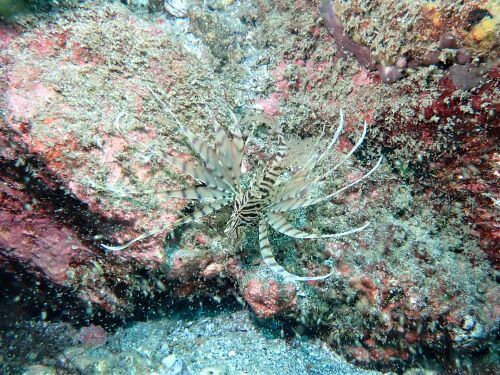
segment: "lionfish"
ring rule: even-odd
[[[214,146],[210,146],[181,123],[172,111],[164,104],[165,109],[174,119],[193,150],[201,157],[200,164],[163,154],[156,154],[164,160],[199,182],[200,186],[165,192],[166,197],[200,201],[204,203],[201,208],[168,225],[149,231],[120,246],[101,245],[104,249],[112,251],[122,250],[141,240],[180,225],[196,221],[228,205],[233,204],[232,213],[223,233],[233,238],[240,238],[244,227],[258,225],[260,251],[264,262],[273,271],[290,281],[312,281],[323,280],[332,275],[334,271],[322,276],[297,276],[285,270],[274,258],[269,238],[269,227],[280,233],[293,238],[304,239],[336,238],[359,232],[366,228],[370,222],[356,228],[343,232],[331,234],[312,234],[293,227],[284,216],[288,211],[304,208],[328,201],[369,177],[381,165],[382,155],[373,168],[361,177],[332,193],[318,197],[312,197],[310,193],[312,188],[332,175],[361,146],[367,131],[366,121],[360,138],[348,153],[325,173],[313,177],[314,170],[328,155],[338,140],[344,125],[344,116],[341,110],[339,124],[332,138],[322,153],[315,152],[324,133],[324,128],[313,149],[304,164],[285,183],[278,183],[279,178],[287,169],[283,146],[273,162],[265,168],[260,177],[254,179],[247,190],[240,184],[242,162],[246,143],[234,115],[234,130],[230,137],[214,119],[215,142]],[[130,141],[148,149],[149,147],[127,136]],[[117,129],[119,121],[117,117]]]

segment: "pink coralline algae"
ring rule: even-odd
[[[104,345],[107,341],[107,333],[102,327],[91,324],[91,325],[86,327],[82,327],[79,334],[79,340],[82,344],[92,346],[99,346]]]
[[[87,120],[77,126],[78,116],[82,116],[80,99],[69,94],[60,77],[54,81],[50,75],[65,72],[62,77],[78,79],[90,73],[89,83],[99,79],[96,70],[106,69],[107,63],[98,47],[83,43],[73,32],[72,25],[65,27],[49,23],[33,32],[20,31],[16,27],[0,26],[0,42],[3,48],[0,54],[2,74],[1,85],[3,116],[1,124],[0,139],[1,184],[0,257],[6,267],[8,263],[21,264],[24,268],[51,283],[75,288],[82,299],[110,311],[117,311],[128,303],[117,297],[112,289],[118,278],[131,284],[131,270],[142,265],[154,269],[164,263],[162,239],[154,238],[144,242],[141,250],[104,258],[96,240],[106,232],[117,241],[137,235],[140,226],[164,224],[177,219],[174,210],[182,207],[182,203],[165,201],[160,203],[163,210],[154,220],[145,211],[131,210],[129,201],[119,206],[108,197],[100,196],[83,181],[97,173],[109,171],[108,184],[123,182],[124,169],[116,159],[116,155],[127,151],[127,145],[122,138],[105,131],[108,122]],[[141,99],[137,89],[118,76],[116,83],[125,86],[122,90],[137,99],[136,108],[141,113]],[[111,114],[110,124],[117,110],[113,103],[102,103],[101,107],[84,113]],[[142,180],[152,177],[150,169],[137,162],[130,166]],[[140,133],[137,139],[154,138],[154,133]],[[115,275],[112,279],[107,279],[106,273]],[[91,144],[97,140],[100,147]],[[94,126],[94,133],[87,130]],[[20,57],[21,50],[26,56]],[[70,81],[69,88],[75,83]]]
[[[260,318],[270,318],[279,316],[280,314],[293,308],[296,304],[296,290],[294,286],[290,284],[283,285],[276,282],[275,280],[263,281],[256,279],[252,279],[244,285],[242,293],[245,300],[250,306],[256,315]]]
[[[43,273],[46,278],[54,283],[63,285],[68,284],[68,273],[73,262],[84,262],[92,256],[92,252],[79,238],[79,234],[70,227],[59,222],[54,216],[54,208],[41,203],[34,203],[31,197],[21,187],[20,183],[2,176],[4,181],[0,186],[0,247],[8,250],[0,254],[0,258],[23,263],[28,268],[34,271]]]

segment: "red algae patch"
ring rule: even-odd
[[[252,279],[246,283],[243,289],[243,297],[258,317],[266,319],[276,317],[286,311],[289,311],[292,307],[296,305],[296,290],[294,286],[289,284],[279,284],[276,280],[262,281],[256,279]]]

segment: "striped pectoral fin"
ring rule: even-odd
[[[233,192],[236,192],[238,186],[233,186],[232,182],[232,178],[225,170],[221,161],[218,157],[214,149],[206,144],[202,139],[191,132],[188,127],[184,125],[170,108],[162,101],[157,93],[149,87],[148,88],[152,94],[162,105],[166,112],[170,114],[177,124],[181,132],[188,140],[192,148],[201,156],[209,170],[217,177],[224,181]]]
[[[225,200],[230,198],[227,193],[219,190],[207,187],[197,187],[191,188],[165,192],[167,197],[176,198],[188,199],[192,200],[223,199]]]
[[[239,155],[234,155],[234,146],[233,142],[229,139],[226,133],[220,125],[214,119],[215,141],[215,149],[220,159],[223,166],[231,177],[231,181],[234,187],[238,186],[239,182],[239,176],[237,177],[237,173],[236,168],[234,164],[234,157]]]
[[[267,226],[267,222],[262,218],[259,223],[259,238],[260,248],[261,254],[265,264],[274,272],[282,276],[287,280],[292,281],[318,281],[323,280],[331,276],[335,272],[333,271],[326,275],[313,277],[298,276],[290,273],[277,263],[273,255],[271,245],[269,239],[269,232]]]
[[[185,224],[196,221],[201,218],[210,214],[222,208],[233,201],[230,199],[225,200],[221,200],[218,202],[209,203],[204,205],[201,209],[197,210],[192,213],[185,216],[181,218],[174,223],[174,226]]]
[[[293,238],[310,239],[331,238],[340,237],[352,234],[364,230],[370,223],[369,221],[362,226],[343,232],[336,233],[332,234],[311,234],[297,229],[292,227],[281,214],[271,213],[266,213],[266,219],[268,223],[272,228],[278,232]]]
[[[235,114],[231,112],[234,124],[234,130],[232,133],[232,139],[230,139],[222,129],[217,129],[218,124],[214,123],[216,134],[216,143],[222,145],[221,150],[223,152],[225,165],[229,170],[230,168],[233,177],[235,186],[239,186],[241,171],[241,165],[243,157],[245,143],[237,120]]]
[[[205,167],[200,165],[196,165],[195,163],[168,155],[163,155],[163,159],[190,176],[206,184],[208,187],[215,188],[222,191],[229,192],[233,192],[229,188],[227,184],[222,179],[215,176],[212,173],[209,169]]]
[[[231,151],[233,159],[233,172],[235,173],[235,177],[238,184],[239,184],[241,172],[241,166],[243,158],[244,149],[245,143],[240,129],[235,118],[234,114],[231,114],[235,120],[235,129],[233,134]]]
[[[147,145],[129,136],[122,131],[119,124],[123,115],[122,113],[117,116],[115,122],[115,126],[121,135],[126,139],[155,155],[194,178],[205,183],[207,186],[216,188],[222,191],[233,191],[224,180],[213,175],[210,169],[203,166],[197,165],[190,161],[174,157],[164,153],[159,152]],[[190,133],[188,129],[184,129]]]
[[[188,140],[193,149],[199,154],[204,161],[207,167],[214,175],[222,180],[233,190],[236,188],[233,185],[233,178],[231,174],[226,169],[222,161],[213,148],[205,143],[201,138],[193,134],[186,126],[183,125],[180,127],[182,132]]]
[[[275,197],[275,200],[278,201],[284,200],[292,198],[296,195],[307,189],[315,180],[308,180],[306,175],[299,172],[301,174],[296,174],[287,184],[283,186],[279,192]]]
[[[233,141],[230,146],[230,151],[232,163],[232,172],[234,177],[235,185],[235,186],[239,186],[240,182],[241,172],[241,166],[243,158],[243,148],[240,149]]]

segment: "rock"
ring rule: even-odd
[[[119,134],[113,124],[120,112],[138,115],[144,112],[143,95],[148,89],[121,77],[128,71],[139,80],[147,76],[167,93],[174,81],[181,87],[196,74],[200,74],[199,67],[191,55],[184,54],[158,26],[144,21],[121,4],[115,3],[82,8],[77,20],[71,16],[72,10],[40,22],[36,30],[19,33],[15,27],[0,25],[2,84],[0,88],[5,99],[0,138],[1,190],[0,259],[22,264],[26,271],[34,272],[53,283],[72,288],[86,301],[109,311],[125,308],[126,302],[117,298],[112,290],[118,279],[125,286],[135,284],[133,269],[144,268],[153,270],[164,264],[163,237],[153,237],[145,240],[136,248],[119,253],[105,253],[99,245],[122,243],[135,237],[150,229],[165,225],[175,220],[182,206],[182,202],[163,199],[153,192],[165,189],[165,170],[159,172],[147,150],[133,151],[129,141]],[[153,129],[147,127],[136,134],[145,143],[158,138]],[[105,30],[115,30],[120,36],[119,43]],[[138,35],[146,41],[140,48],[136,41]],[[120,153],[126,161],[127,167],[116,159]],[[131,102],[120,100],[115,95],[129,97]],[[28,55],[25,59],[17,57],[21,50]],[[133,180],[146,182],[134,188]],[[138,195],[134,189],[150,191]],[[170,179],[170,188],[179,183]],[[98,91],[107,99],[101,101]],[[167,68],[167,60],[173,64]]]
[[[402,69],[397,67],[398,66],[385,66],[379,65],[378,68],[379,73],[381,78],[383,82],[390,83],[396,82],[398,80],[403,76],[403,71]]]
[[[146,8],[150,11],[157,11],[163,8],[164,2],[164,0],[127,0],[127,4],[131,6],[142,7]]]
[[[335,40],[340,57],[354,56],[360,65],[367,69],[374,69],[378,67],[382,80],[387,83],[397,82],[403,75],[394,66],[399,59],[408,58],[408,67],[414,69],[420,66],[427,66],[443,63],[443,69],[450,63],[452,53],[435,49],[435,42],[441,50],[467,50],[469,56],[473,54],[486,59],[495,59],[491,54],[495,35],[498,39],[498,30],[493,26],[497,11],[493,1],[487,1],[483,4],[476,4],[469,7],[457,3],[447,7],[441,4],[414,2],[396,6],[393,2],[382,3],[372,7],[365,7],[362,1],[355,0],[350,2],[323,0],[319,10],[328,30]],[[465,53],[459,51],[457,59],[461,65],[471,62]],[[409,22],[401,22],[400,15],[404,13]]]
[[[170,354],[162,359],[161,361],[163,368],[159,374],[162,375],[189,375],[190,373],[187,368],[183,360],[179,358],[174,354]]]
[[[81,327],[79,340],[82,344],[92,346],[100,346],[105,344],[107,340],[107,333],[102,327],[91,324],[89,327]]]
[[[463,65],[456,64],[448,69],[450,77],[453,83],[458,89],[465,90],[470,90],[480,85],[485,79],[484,77],[487,72],[487,68],[481,67],[473,66],[469,64]]]
[[[250,306],[258,318],[268,319],[276,317],[286,311],[290,311],[296,304],[296,290],[292,284],[281,284],[274,280],[268,280],[264,281],[257,279],[251,279],[243,285],[242,292],[243,298]]]
[[[58,370],[54,367],[42,365],[32,365],[28,367],[21,373],[24,375],[56,375]]]
[[[343,56],[354,55],[355,57],[362,66],[370,70],[374,70],[376,67],[375,61],[373,61],[369,47],[360,44],[353,41],[345,32],[340,20],[337,15],[331,0],[322,1],[320,12],[324,20],[326,26],[335,39],[338,47],[339,53]]]
[[[439,42],[439,47],[445,49],[456,49],[460,46],[458,44],[457,38],[453,33],[447,32],[441,35]]]
[[[32,273],[34,278],[72,291],[91,308],[103,308],[122,318],[137,302],[156,305],[158,298],[212,296],[215,303],[223,303],[230,294],[262,319],[285,318],[298,335],[320,329],[325,340],[352,360],[371,366],[403,369],[406,364],[418,363],[421,352],[444,359],[486,348],[499,327],[494,275],[499,263],[496,214],[498,198],[495,114],[500,110],[494,101],[499,77],[494,50],[487,47],[491,34],[487,15],[468,17],[453,3],[448,20],[437,2],[402,4],[404,14],[416,23],[398,22],[378,33],[377,27],[395,21],[394,2],[377,2],[369,12],[392,17],[366,17],[363,8],[353,6],[356,2],[334,1],[335,10],[328,29],[318,25],[314,2],[299,1],[285,5],[262,1],[257,8],[230,6],[228,11],[196,8],[191,25],[198,41],[195,46],[192,33],[181,46],[182,35],[170,36],[169,31],[178,21],[161,17],[150,23],[120,4],[101,1],[59,15],[56,22],[37,19],[36,30],[0,25],[3,113],[0,139],[2,216],[10,222],[0,230],[2,272]],[[264,110],[243,126],[248,130],[259,124],[248,146],[246,171],[253,171],[274,157],[278,142],[267,133],[275,130],[298,139],[297,156],[302,158],[325,127],[324,142],[331,137],[342,108],[346,121],[336,152],[344,156],[358,140],[365,122],[369,125],[364,146],[323,185],[323,192],[334,191],[366,171],[382,152],[385,162],[363,185],[352,187],[321,207],[291,215],[300,228],[314,227],[324,234],[372,221],[362,233],[333,241],[297,241],[273,235],[273,252],[287,270],[316,275],[335,268],[337,274],[323,282],[292,285],[276,280],[260,259],[255,231],[250,227],[241,252],[222,235],[224,215],[148,238],[122,251],[104,252],[100,244],[120,244],[189,213],[193,207],[152,193],[194,184],[161,160],[163,151],[188,161],[194,157],[177,132],[175,124],[147,88],[152,88],[197,135],[213,138],[208,109],[232,126],[222,113],[232,110],[242,119],[252,100]],[[442,51],[444,63],[422,68],[422,56],[433,50],[449,25],[456,26],[457,44],[486,67],[484,74],[463,64],[475,74],[461,83],[450,58],[459,62],[460,51]],[[74,353],[75,365],[84,372],[94,365],[104,373],[126,361],[139,373],[151,371],[151,350],[144,345],[138,353],[110,354],[105,345],[92,353],[105,353],[93,362]],[[387,61],[388,73],[367,70],[376,61]],[[454,20],[477,25],[486,22],[472,35],[463,24],[453,25]],[[263,59],[241,55],[254,48]],[[334,49],[333,40],[337,35],[344,48]],[[58,240],[54,243],[44,236],[44,228]],[[402,39],[405,25],[417,25]],[[359,12],[357,22],[348,22],[353,11]],[[351,54],[357,59],[345,62],[338,58]],[[221,357],[228,356],[229,347],[221,349]],[[60,260],[50,249],[62,251]]]
[[[167,13],[172,16],[178,18],[183,18],[187,16],[189,4],[187,0],[165,0],[164,2],[164,6]]]
[[[472,56],[464,49],[462,48],[457,51],[456,60],[456,62],[461,65],[469,64],[472,60]]]

